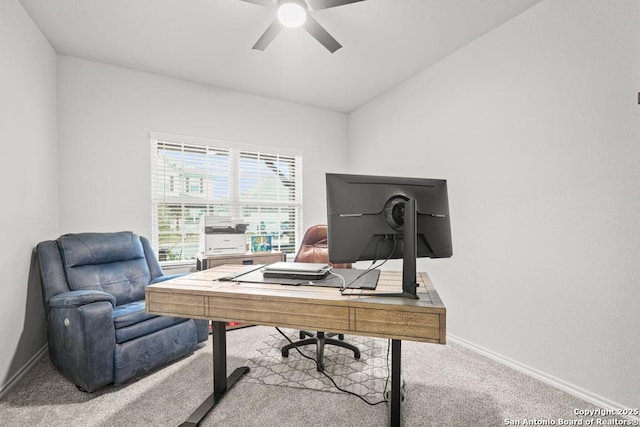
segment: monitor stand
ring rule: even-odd
[[[405,202],[404,211],[403,240],[403,245],[402,292],[396,293],[367,293],[353,294],[360,296],[400,297],[419,299],[416,292],[417,282],[417,213],[416,202],[413,198]]]

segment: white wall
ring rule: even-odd
[[[454,243],[454,257],[447,260],[421,260],[420,267],[429,271],[447,306],[449,333],[529,369],[597,403],[634,408],[640,407],[640,333],[640,166],[640,106],[637,101],[640,82],[640,1],[565,0],[545,1],[430,68],[385,95],[352,113],[349,122],[349,166],[351,172],[448,178]]]
[[[329,170],[344,171],[346,166],[347,115],[206,86],[151,74],[134,71],[70,57],[60,56],[58,69],[59,81],[60,219],[61,232],[130,230],[149,237],[151,232],[150,193],[150,149],[148,135],[149,130],[174,134],[301,150],[303,154],[304,227],[326,220],[324,173]]]
[[[56,237],[58,230],[56,128],[56,54],[17,0],[0,1],[0,55],[2,63],[0,67],[0,133],[3,139],[0,145],[0,180],[3,184],[0,222],[3,226],[0,250],[0,270],[2,274],[2,296],[0,300],[0,334],[2,341],[0,348],[0,392],[20,375],[22,367],[47,343],[44,315],[37,273],[31,266],[33,248],[39,241]]]

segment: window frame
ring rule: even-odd
[[[158,212],[158,205],[168,206],[181,204],[181,214],[184,214],[187,205],[209,211],[216,206],[228,206],[229,215],[233,218],[241,218],[242,209],[271,210],[291,209],[294,216],[295,225],[293,229],[294,241],[287,254],[294,255],[302,236],[303,209],[302,186],[302,151],[287,148],[248,144],[198,137],[194,137],[149,131],[151,183],[150,188],[151,204],[151,244],[162,265],[195,263],[195,259],[185,259],[185,235],[193,235],[184,223],[180,224],[180,231],[174,234],[182,234],[180,259],[167,259],[161,256],[160,231]],[[158,178],[157,153],[159,144],[181,144],[184,153],[185,146],[197,146],[205,150],[217,150],[228,153],[228,168],[226,175],[228,180],[229,198],[222,200],[208,197],[202,183],[208,179],[189,177],[190,185],[199,186],[200,192],[188,191],[187,182],[174,178],[169,179],[168,184],[171,189],[184,190],[186,194],[205,195],[203,202],[182,200],[178,197],[167,196],[158,186],[166,186],[162,178]],[[243,155],[256,156],[283,158],[294,158],[289,161],[293,168],[294,193],[292,201],[243,200],[240,193],[241,171],[240,160]],[[264,221],[273,222],[265,217]],[[193,231],[193,223],[189,229]],[[181,215],[183,222],[186,217]],[[262,165],[258,159],[257,165]]]

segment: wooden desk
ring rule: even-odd
[[[227,379],[226,372],[226,335],[225,324],[230,321],[298,329],[307,329],[392,339],[391,393],[389,399],[389,422],[391,426],[400,426],[400,384],[401,340],[419,341],[445,345],[446,339],[446,310],[427,274],[422,272],[417,275],[419,299],[366,296],[358,296],[359,290],[348,291],[353,296],[342,296],[337,288],[306,286],[287,286],[238,282],[218,281],[219,277],[233,273],[248,267],[239,265],[226,265],[192,274],[180,278],[148,286],[145,291],[146,308],[149,313],[172,316],[208,319],[213,320],[213,337],[214,389],[212,394],[191,416],[182,426],[197,425],[240,377],[250,370],[246,367],[237,368]],[[375,292],[383,293],[401,291],[401,273],[382,271]]]

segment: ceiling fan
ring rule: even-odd
[[[310,12],[344,5],[365,0],[240,0],[250,3],[277,9],[277,16],[252,48],[263,51],[284,27],[295,28],[302,27],[332,53],[341,48],[343,46],[325,30],[310,14]]]

